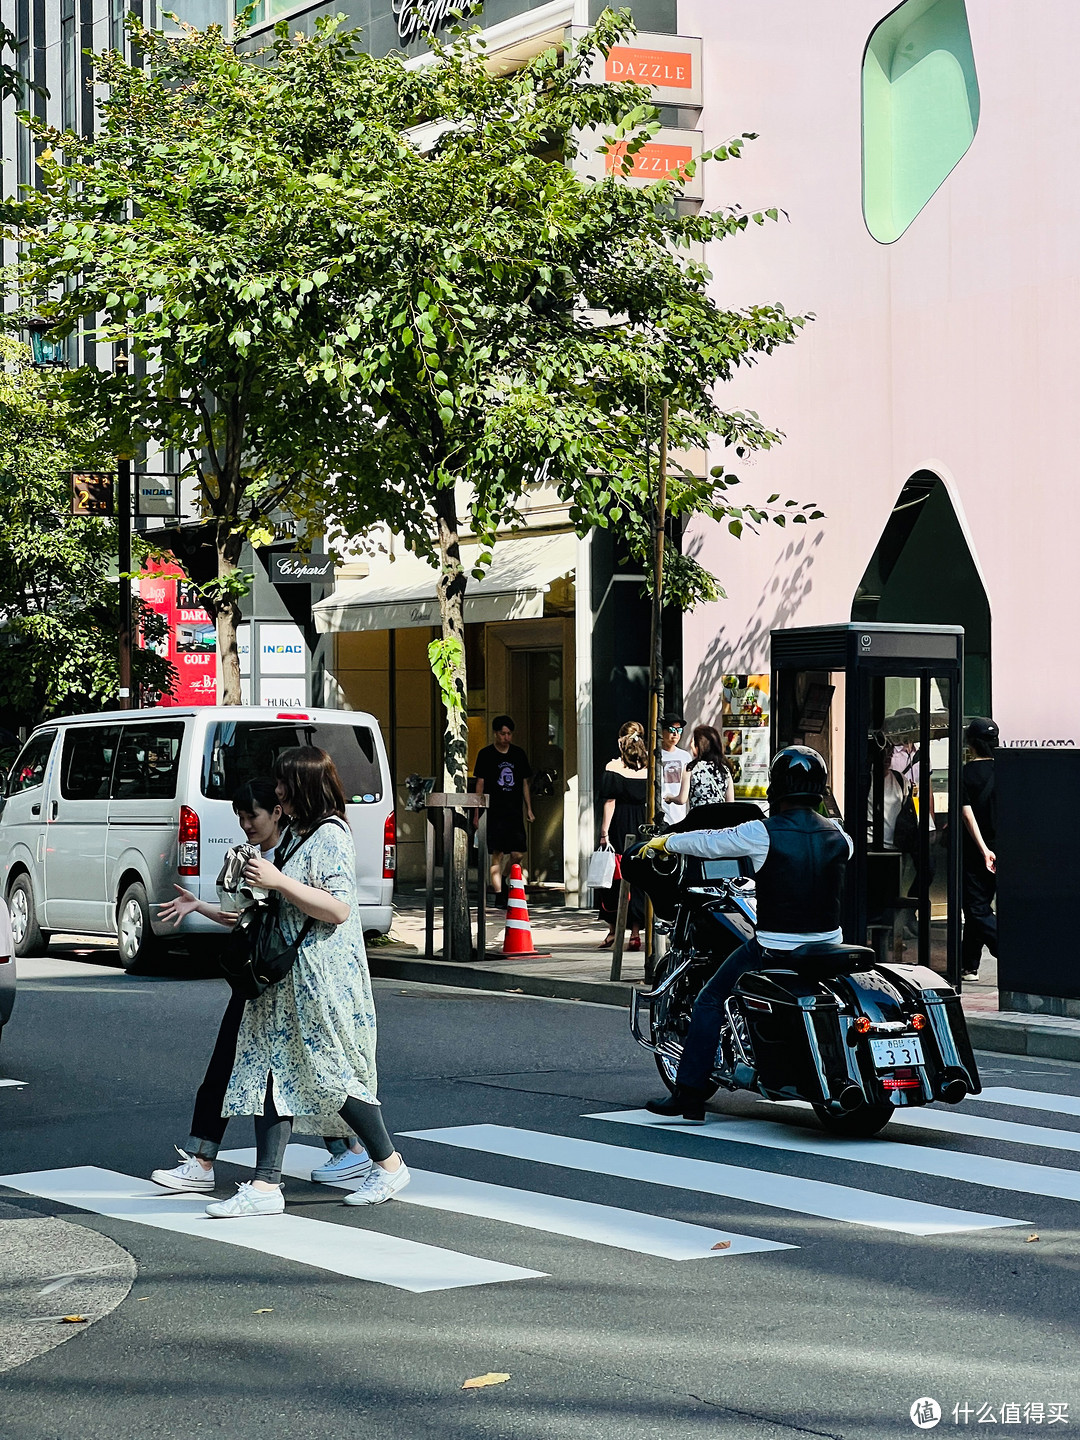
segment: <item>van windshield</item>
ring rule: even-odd
[[[202,792],[208,798],[230,800],[240,786],[251,779],[272,777],[275,760],[282,751],[297,746],[315,746],[328,752],[338,769],[347,802],[354,804],[370,804],[382,799],[383,785],[373,733],[367,726],[273,721],[232,721],[216,723],[208,728],[202,771]]]

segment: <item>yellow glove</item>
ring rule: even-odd
[[[653,851],[664,854],[667,853],[667,836],[655,836],[647,841],[642,848],[642,854]]]

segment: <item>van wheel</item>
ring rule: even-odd
[[[158,952],[158,942],[153,933],[149,906],[144,886],[139,882],[134,882],[125,889],[120,899],[117,912],[118,952],[125,971],[131,972],[140,969]]]
[[[8,896],[14,953],[19,959],[40,953],[45,943],[37,921],[32,883],[29,875],[22,873],[15,879]]]

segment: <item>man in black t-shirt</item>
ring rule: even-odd
[[[994,755],[999,736],[998,727],[992,719],[976,717],[967,726],[965,738],[974,757],[964,765],[962,775],[963,834],[962,855],[962,895],[964,922],[961,957],[963,979],[977,980],[983,945],[997,957],[997,924],[993,904],[996,888],[996,801]]]
[[[508,715],[499,715],[493,722],[494,743],[483,748],[478,754],[474,768],[476,792],[489,796],[487,841],[489,849],[491,885],[496,897],[501,897],[504,859],[508,854],[512,863],[521,863],[525,855],[527,840],[522,813],[523,800],[528,821],[534,820],[531,804],[530,781],[533,771],[526,752],[511,743],[515,724]]]

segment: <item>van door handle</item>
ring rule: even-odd
[[[54,799],[54,800],[50,802],[49,813],[49,821],[56,821],[58,814],[58,801]]]
[[[41,815],[41,803],[34,803],[31,808],[31,813],[34,815]]]

